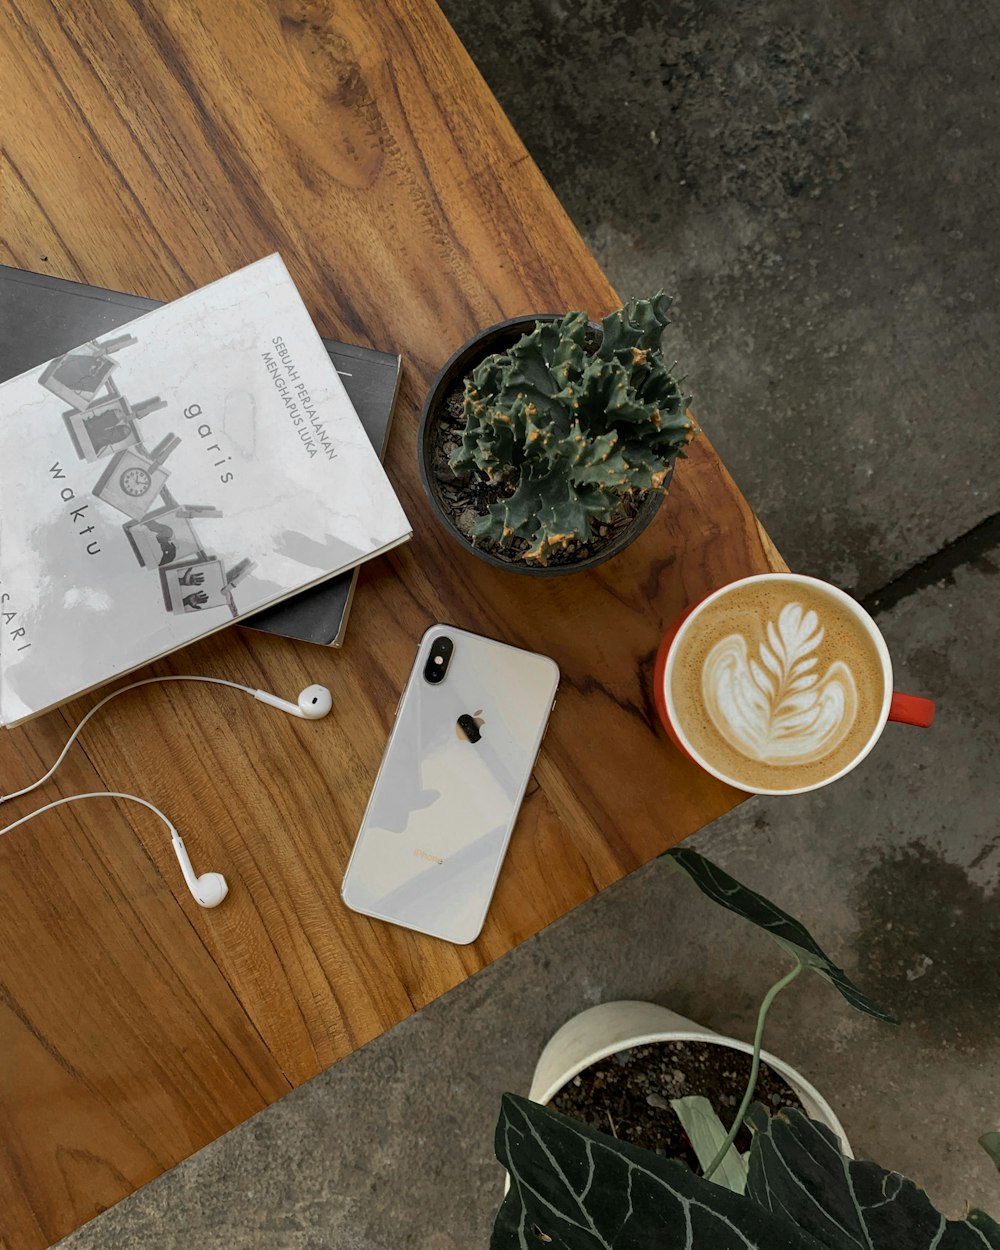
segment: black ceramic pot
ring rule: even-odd
[[[648,525],[663,502],[663,492],[649,491],[630,526],[599,552],[574,562],[537,566],[521,561],[509,561],[499,558],[484,548],[473,545],[454,524],[438,492],[438,483],[431,470],[432,454],[436,439],[438,415],[447,395],[482,360],[491,354],[506,351],[534,326],[536,321],[559,321],[562,314],[538,314],[507,320],[487,328],[470,339],[452,355],[436,377],[422,409],[417,443],[421,480],[437,519],[452,536],[475,556],[498,569],[533,577],[556,577],[588,570],[610,559],[625,549]],[[673,470],[672,465],[667,480],[668,486]]]

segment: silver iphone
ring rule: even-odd
[[[551,659],[449,626],[435,625],[422,636],[340,892],[346,904],[353,910],[455,943],[471,943],[481,931],[560,680],[558,667]]]

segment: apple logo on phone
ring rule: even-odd
[[[477,709],[474,714],[464,714],[458,717],[456,728],[456,733],[459,738],[465,737],[472,744],[478,743],[482,736],[480,728],[485,722],[481,714],[483,709]]]

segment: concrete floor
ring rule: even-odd
[[[840,1113],[856,1152],[912,1175],[950,1215],[975,1202],[1000,1215],[1000,1183],[975,1138],[1000,1124],[999,790],[995,624],[1000,615],[1000,424],[991,379],[1000,359],[1000,262],[996,251],[997,15],[984,0],[942,6],[919,0],[809,7],[791,3],[515,0],[498,7],[446,0],[444,8],[557,192],[623,296],[664,288],[677,292],[675,339],[704,425],[793,567],[828,578],[870,603],[891,642],[900,685],[937,698],[940,717],[930,733],[893,726],[865,765],[828,791],[786,800],[754,800],[697,836],[693,844],[798,915],[867,991],[902,1017],[898,1030],[859,1017],[819,978],[800,979],[775,1005],[765,1043],[811,1076]],[[457,1250],[484,1245],[503,1181],[490,1147],[499,1092],[526,1089],[538,1050],[552,1030],[581,1007],[614,997],[652,998],[730,1034],[749,1038],[759,997],[783,967],[781,955],[657,861],[595,899],[461,988],[155,1182],[62,1243],[64,1250],[399,1250]]]

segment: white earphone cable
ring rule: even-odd
[[[168,829],[172,835],[176,832],[172,824],[160,809],[146,800],[126,792],[108,791],[102,791],[78,794],[61,798],[50,803],[32,812],[9,825],[0,829],[0,836],[7,833],[46,812],[59,806],[87,799],[106,797],[130,800],[142,805],[155,814],[167,825]]]
[[[200,682],[232,687],[253,695],[257,695],[253,689],[225,679],[190,675],[179,675],[144,679],[122,687],[108,694],[90,709],[71,734],[62,751],[47,773],[32,784],[12,793],[0,795],[0,804],[27,794],[38,788],[51,778],[62,762],[76,739],[89,720],[112,699],[130,690],[150,684],[157,684],[165,682]],[[75,797],[92,797],[87,794]],[[158,809],[152,808],[158,814],[162,816]],[[143,799],[136,799],[137,802],[144,803]],[[123,795],[128,799],[136,796]],[[39,811],[49,810],[42,807]]]

